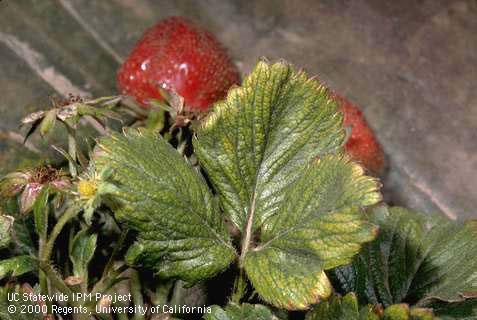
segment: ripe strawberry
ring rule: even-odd
[[[238,82],[238,71],[227,55],[225,50],[212,34],[181,17],[171,17],[161,21],[145,32],[119,70],[117,78],[119,88],[123,94],[133,96],[142,106],[147,108],[147,101],[152,98],[161,99],[158,87],[175,90],[178,94],[184,97],[186,108],[191,111],[204,111],[213,103],[225,96],[230,86]]]
[[[356,161],[360,163],[373,174],[378,175],[381,171],[384,165],[384,154],[370,127],[368,126],[367,122],[359,108],[344,97],[334,94],[333,99],[338,103],[338,107],[344,115],[344,127],[351,127],[351,132],[345,145],[345,151]]]

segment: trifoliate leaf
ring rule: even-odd
[[[87,275],[88,270],[88,266],[90,262],[94,255],[95,249],[96,251],[97,235],[95,234],[88,235],[87,230],[82,230],[74,237],[72,242],[70,255],[70,259],[73,265],[73,272],[74,276],[78,277],[84,280]]]
[[[307,78],[305,72],[297,72],[284,61],[271,65],[264,62],[259,62],[252,73],[244,81],[242,87],[231,89],[226,100],[215,104],[213,111],[203,124],[194,143],[195,149],[201,164],[207,172],[220,196],[221,202],[225,212],[240,230],[245,231],[248,219],[252,219],[253,231],[278,210],[279,204],[283,201],[287,187],[300,176],[304,167],[315,157],[336,152],[342,145],[344,137],[341,114],[336,111],[336,106],[327,93],[327,89],[315,80]]]
[[[129,263],[140,264],[155,269],[159,275],[166,277],[176,277],[191,283],[210,277],[226,268],[235,257],[235,251],[231,245],[228,233],[217,204],[206,183],[197,171],[188,163],[159,135],[149,132],[131,130],[123,135],[116,134],[101,141],[100,145],[105,153],[97,160],[99,169],[109,165],[113,170],[112,177],[119,189],[113,193],[121,202],[121,206],[115,210],[117,217],[139,232],[137,242],[130,249],[126,258]]]
[[[366,245],[364,249],[355,259],[352,265],[333,270],[333,276],[339,288],[345,291],[355,291],[362,302],[375,304],[380,303],[386,306],[404,301],[413,304],[426,306],[439,301],[451,303],[460,302],[477,297],[477,221],[462,222],[450,221],[441,216],[433,215],[425,215],[395,207],[388,210],[383,207],[373,211],[371,215],[371,221],[380,227],[379,237],[373,242]]]
[[[215,305],[211,307],[212,311],[204,316],[204,320],[275,320],[279,318],[274,317],[271,311],[265,306],[261,305],[245,304],[240,305],[234,304],[229,304],[224,310],[220,307]]]
[[[409,306],[405,304],[400,304],[392,305],[383,310],[382,310],[380,306],[374,306],[368,305],[360,308],[355,294],[350,293],[342,297],[333,297],[328,301],[321,302],[311,311],[307,313],[306,320],[377,320],[381,319],[386,320],[431,320],[436,319],[430,309],[420,308],[409,308]]]
[[[30,256],[26,255],[21,255],[23,256],[18,256],[3,260],[0,261],[0,280],[7,276],[19,276],[34,270],[37,269],[37,264],[35,260]]]
[[[313,79],[308,79],[303,72],[297,72],[286,63],[268,64],[261,61],[241,87],[230,91],[226,101],[216,104],[213,112],[199,130],[195,145],[199,161],[204,167],[220,197],[225,212],[242,232],[242,250],[240,262],[256,290],[264,300],[280,308],[293,309],[305,309],[312,303],[329,296],[332,290],[324,270],[349,262],[359,250],[361,243],[372,240],[375,235],[375,228],[364,221],[360,208],[380,201],[377,181],[363,175],[363,169],[339,154],[344,136],[340,116],[326,89]]]

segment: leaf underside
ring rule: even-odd
[[[381,200],[378,181],[363,175],[363,169],[340,154],[344,135],[341,116],[337,111],[325,88],[302,72],[297,72],[289,65],[282,62],[271,65],[261,61],[250,76],[245,79],[242,87],[231,90],[226,100],[215,105],[214,110],[198,132],[194,145],[200,163],[205,169],[219,195],[222,207],[230,219],[243,233],[242,247],[243,265],[254,287],[263,299],[278,307],[289,309],[306,309],[310,304],[330,295],[332,288],[323,270],[347,263],[359,250],[361,244],[374,238],[376,229],[362,217],[361,207],[375,204]],[[259,230],[259,240],[255,242]]]
[[[433,215],[425,215],[396,207],[388,209],[382,206],[371,213],[371,221],[381,227],[377,240],[367,244],[351,265],[338,268],[332,271],[332,276],[336,281],[337,287],[346,292],[353,291],[357,293],[362,303],[382,304],[386,306],[396,303],[405,302],[426,306],[440,305],[436,312],[437,316],[444,316],[446,311],[453,309],[452,303],[467,305],[467,314],[477,315],[475,299],[477,295],[477,221],[459,222],[451,221],[441,216]]]
[[[114,196],[121,201],[115,212],[117,217],[139,232],[137,242],[129,249],[126,259],[130,264],[140,264],[153,269],[161,276],[179,278],[191,284],[212,276],[226,268],[235,257],[235,252],[230,243],[226,228],[215,201],[204,180],[180,155],[177,151],[160,136],[152,133],[130,130],[123,135],[116,134],[99,142],[104,154],[97,161],[98,168],[108,166],[113,169],[113,178],[119,189]]]

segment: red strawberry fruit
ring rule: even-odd
[[[345,145],[345,151],[356,161],[360,163],[373,174],[378,175],[384,167],[384,155],[380,145],[376,139],[363,114],[359,108],[344,97],[334,94],[333,98],[338,104],[339,109],[344,115],[344,127],[351,127],[351,132],[349,135]]]
[[[133,96],[142,106],[147,108],[148,99],[162,99],[158,87],[175,91],[184,98],[185,108],[191,111],[204,111],[213,103],[225,96],[230,86],[238,82],[238,72],[225,50],[213,35],[200,27],[181,17],[171,17],[161,21],[145,32],[119,70],[117,78],[118,86],[122,94]]]

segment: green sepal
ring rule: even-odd
[[[164,110],[154,111],[156,110],[151,110],[148,115],[147,119],[146,120],[145,127],[149,130],[157,132],[159,132],[164,128],[166,120],[166,114]]]
[[[51,109],[45,113],[44,117],[41,121],[39,128],[39,131],[42,137],[46,135],[55,127],[58,109]]]

